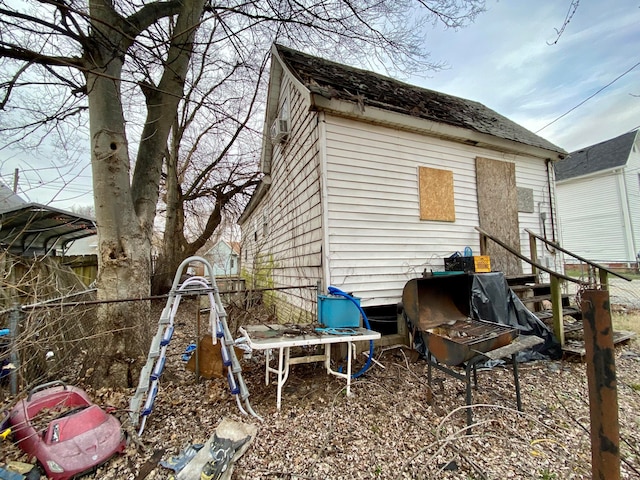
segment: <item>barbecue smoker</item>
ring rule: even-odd
[[[543,341],[536,336],[518,338],[518,330],[512,327],[481,319],[472,319],[472,292],[473,274],[433,275],[411,280],[404,287],[402,299],[405,313],[413,328],[420,332],[426,346],[428,363],[428,383],[431,388],[432,367],[466,383],[466,403],[468,407],[472,404],[471,387],[471,374],[473,371],[473,386],[477,387],[477,364],[487,360],[511,357],[513,369],[515,390],[518,409],[522,410],[516,356],[518,352],[537,344]],[[472,409],[467,407],[467,427],[472,425]],[[464,375],[450,367],[464,366],[465,371]],[[468,427],[467,434],[472,431]]]

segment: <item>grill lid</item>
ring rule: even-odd
[[[470,316],[469,279],[468,275],[453,275],[449,276],[437,276],[412,279],[405,284],[402,297],[404,310],[410,321],[421,331],[426,331],[440,325],[466,319]]]

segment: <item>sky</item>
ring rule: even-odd
[[[431,59],[446,61],[449,67],[445,70],[430,74],[430,78],[412,79],[411,83],[482,103],[569,152],[610,139],[640,127],[640,0],[582,0],[563,32],[557,36],[571,7],[571,0],[486,0],[487,11],[480,15],[472,25],[458,31],[438,29],[427,32],[426,47],[431,53]]]
[[[410,83],[479,102],[507,117],[569,152],[612,138],[640,127],[640,0],[582,0],[560,37],[557,31],[562,27],[572,4],[571,0],[486,0],[487,11],[480,15],[473,24],[457,31],[436,27],[425,32],[425,50],[431,52],[431,60],[447,62],[448,68],[409,79]],[[65,209],[92,204],[91,185],[91,172],[88,158],[84,167],[72,168],[76,178],[65,177],[70,181],[62,192],[62,180],[48,181],[60,176],[60,172],[48,158],[27,158],[23,154],[0,152],[0,173],[4,181],[12,188],[14,168],[20,167],[19,192],[27,200]]]

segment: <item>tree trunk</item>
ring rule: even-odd
[[[144,361],[158,319],[149,319],[149,300],[132,300],[143,299],[150,295],[151,237],[157,202],[161,167],[167,140],[182,92],[192,50],[193,38],[203,10],[204,0],[184,0],[167,56],[167,66],[157,89],[147,96],[147,118],[138,150],[135,172],[131,175],[120,88],[122,69],[130,39],[125,35],[128,23],[114,12],[110,0],[92,0],[90,4],[92,16],[92,42],[87,42],[91,51],[86,52],[87,72],[95,211],[98,230],[99,269],[97,281],[99,300],[109,302],[100,305],[97,320],[104,333],[96,340],[90,382],[95,386],[134,386],[140,366]]]
[[[130,187],[130,163],[122,109],[114,108],[114,104],[120,105],[120,83],[114,79],[120,78],[122,61],[111,58],[104,64],[101,75],[87,74],[92,150],[92,166],[96,219],[98,227],[99,268],[97,281],[98,300],[115,302],[100,305],[97,319],[103,333],[95,343],[92,383],[97,386],[118,386],[131,385],[134,375],[130,370],[144,351],[149,334],[149,301],[115,303],[117,299],[144,298],[149,297],[150,253],[150,234],[143,229],[134,209]],[[103,52],[110,57],[113,52]]]

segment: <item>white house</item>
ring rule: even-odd
[[[273,46],[261,162],[264,177],[239,221],[243,236],[243,270],[269,286],[315,285],[319,280],[324,291],[329,284],[360,297],[363,307],[394,306],[400,301],[404,284],[426,270],[443,270],[444,258],[469,246],[476,255],[480,250],[478,226],[527,254],[529,246],[525,228],[545,233],[555,241],[556,222],[553,163],[566,155],[565,151],[479,103],[406,84],[384,76],[321,59],[278,45]],[[522,262],[498,247],[490,251],[493,269],[516,275],[523,270]],[[306,297],[283,290],[276,297],[289,303],[287,313],[313,309],[313,291]],[[540,246],[539,259],[546,254]]]
[[[217,277],[224,276],[237,276],[239,273],[240,242],[233,242],[220,239],[214,246],[205,253],[205,258],[209,260],[214,270],[213,275]]]
[[[558,210],[561,223],[562,241],[565,248],[589,260],[605,263],[621,263],[636,262],[640,253],[640,138],[637,129],[606,141],[572,152],[568,158],[556,166]]]

